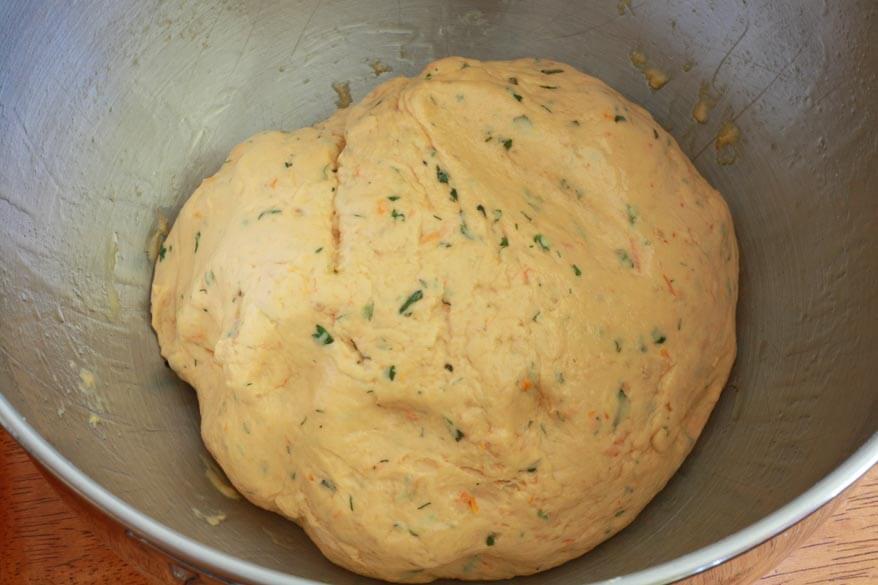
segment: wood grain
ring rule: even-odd
[[[76,512],[59,496],[24,452],[4,430],[0,429],[0,585],[154,585],[154,581],[139,574],[137,570],[114,554],[95,533],[87,516]],[[849,585],[878,585],[878,468],[875,468],[846,492],[844,500],[827,512],[828,518],[806,542],[771,572],[757,581],[757,585],[812,585],[830,583]]]

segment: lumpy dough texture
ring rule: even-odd
[[[297,521],[330,560],[359,573],[395,581],[424,582],[437,578],[492,579],[538,572],[582,554],[629,524],[672,475],[694,444],[727,378],[734,356],[738,253],[728,206],[650,115],[601,82],[561,63],[533,59],[491,63],[450,57],[431,64],[417,79],[395,78],[372,91],[362,102],[309,129],[259,134],[236,147],[220,170],[201,184],[184,206],[160,252],[152,292],[153,321],[163,353],[174,370],[198,391],[204,442],[239,490],[252,502]]]

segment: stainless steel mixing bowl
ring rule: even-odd
[[[187,2],[140,0],[53,2],[6,0],[0,6],[0,420],[38,460],[65,483],[153,545],[196,566],[236,580],[278,583],[365,581],[326,562],[298,528],[280,517],[222,496],[207,479],[195,395],[164,366],[149,324],[148,297],[152,265],[145,252],[157,225],[157,209],[171,217],[202,178],[214,172],[233,145],[260,129],[300,127],[322,119],[335,109],[332,82],[348,82],[355,100],[384,79],[369,65],[379,61],[398,74],[413,74],[433,58],[456,53],[483,59],[540,56],[571,62],[644,105],[674,134],[702,172],[729,199],[742,251],[739,357],[731,380],[694,452],[670,484],[627,530],[581,559],[519,583],[578,584],[622,577],[616,584],[662,583],[697,571],[746,550],[802,518],[835,495],[878,460],[878,107],[878,2],[656,0],[651,2],[484,0],[326,0]],[[628,58],[635,48],[672,77],[666,87],[652,92]],[[717,154],[714,138],[728,120],[741,129],[741,140]],[[696,124],[690,114],[700,92],[716,100],[708,124]],[[194,515],[225,513],[216,528]]]

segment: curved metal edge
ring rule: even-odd
[[[22,447],[72,490],[136,533],[143,536],[162,550],[196,566],[250,582],[283,585],[306,585],[321,582],[300,578],[262,567],[232,556],[193,540],[139,512],[115,496],[77,468],[51,445],[21,416],[4,396],[0,393],[0,425],[6,428]],[[824,505],[852,484],[878,462],[878,432],[876,432],[842,464],[809,489],[786,505],[746,528],[713,544],[652,568],[599,582],[593,585],[662,585],[682,579],[712,568],[759,545],[798,522]]]

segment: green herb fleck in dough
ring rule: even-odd
[[[418,510],[422,510],[430,506],[431,504],[431,502],[427,502],[417,507]]]
[[[461,219],[460,231],[462,235],[468,239],[473,240],[475,239],[475,236],[471,233],[465,220]]]
[[[540,104],[542,108],[546,111],[550,113],[553,113],[551,109],[546,105],[544,104]]]
[[[353,499],[351,495],[349,495],[349,507],[351,511],[354,511],[354,506]]]
[[[209,286],[215,283],[215,276],[213,271],[211,270],[205,273],[205,284]]]
[[[453,438],[454,438],[455,442],[459,442],[466,436],[455,424],[452,420],[445,416],[445,421]]]
[[[454,371],[454,368],[452,364],[448,363],[447,362],[444,366],[444,367],[447,371],[452,372]]]
[[[616,249],[615,252],[617,257],[621,263],[629,268],[634,268],[634,262],[630,257],[627,251],[623,249]]]
[[[394,208],[391,213],[391,217],[392,217],[394,221],[402,221],[404,222],[406,217],[405,215]]]
[[[638,219],[638,214],[636,208],[629,204],[626,204],[626,214],[630,225],[634,225]]]
[[[539,245],[540,248],[545,252],[550,251],[550,245],[547,239],[541,234],[536,234],[533,239],[534,242]]]
[[[618,426],[623,418],[627,415],[630,405],[627,394],[621,386],[617,392],[617,406],[616,413],[613,420],[613,429],[615,430]]]
[[[441,183],[447,184],[449,181],[449,176],[447,172],[437,165],[436,170],[437,180]]]
[[[170,250],[170,248],[166,248],[163,243],[160,247],[159,252],[159,261],[163,261],[165,259],[166,255]]]
[[[653,341],[656,345],[660,345],[665,343],[667,338],[658,328],[654,328],[651,333]]]
[[[387,197],[387,199],[391,201],[396,201],[400,199],[400,196],[396,195],[392,195]]]
[[[332,492],[336,492],[338,490],[337,489],[334,483],[329,479],[322,479],[321,482],[321,486],[322,486]]]
[[[494,223],[498,222],[502,217],[503,214],[501,209],[494,209],[492,213],[494,219]]]
[[[362,313],[363,316],[366,320],[371,321],[373,317],[374,311],[374,302],[370,302],[363,306]]]
[[[625,509],[621,509],[614,513],[614,517],[617,518],[618,518],[625,514],[626,510]]]
[[[406,314],[406,311],[415,303],[423,299],[423,291],[419,289],[411,294],[406,300],[400,307],[398,312],[401,314]]]
[[[486,211],[483,205],[482,204],[478,204],[476,208],[486,219],[487,215],[486,217]]]
[[[542,509],[538,509],[537,512],[537,516],[542,519],[542,520],[547,521],[549,520],[549,516],[547,512],[543,511]]]
[[[324,345],[328,345],[333,343],[334,339],[324,327],[318,324],[315,327],[315,331],[312,336],[319,344]]]
[[[387,377],[392,381],[395,379],[396,375],[396,370],[395,365],[391,365],[387,370]]]
[[[513,85],[518,85],[518,79],[515,77],[510,77],[509,79],[508,77],[508,82]]]
[[[521,102],[523,100],[522,96],[516,93],[512,93],[512,96],[519,102]]]
[[[257,220],[259,220],[263,219],[263,217],[270,215],[274,215],[282,213],[282,210],[277,208],[272,208],[263,211],[258,214]]]
[[[291,168],[293,165],[293,163],[288,161],[283,163],[286,168]]]
[[[455,202],[458,201],[458,193],[456,189],[457,188],[451,188],[450,193],[450,199]]]
[[[624,116],[620,115],[615,115],[614,120],[614,122],[618,123],[621,122],[626,122],[627,120]]]
[[[510,150],[513,144],[513,140],[511,139],[505,139],[502,144],[507,151]]]
[[[198,231],[195,236],[194,253],[197,253],[199,248],[201,236],[201,232],[199,231]]]
[[[317,247],[319,248],[315,249],[315,254],[319,254],[323,249],[323,247]]]
[[[500,243],[500,248],[504,248],[508,247],[509,243],[508,240],[509,239],[505,236],[501,238]]]
[[[571,264],[575,276],[579,277],[582,275],[582,271],[581,270],[577,265],[573,264],[572,266]]]
[[[620,354],[622,350],[622,340],[620,339],[615,339],[614,342],[615,351]]]
[[[492,532],[492,534],[489,534],[486,538],[486,545],[489,546],[494,546],[495,542],[495,536]]]
[[[558,86],[542,85],[538,86],[544,89],[551,90],[559,89],[558,88]]]
[[[563,72],[563,69],[542,69],[541,71],[543,74],[550,75],[558,74]]]

